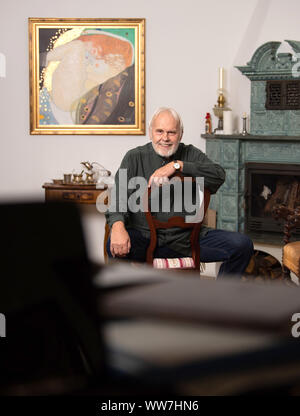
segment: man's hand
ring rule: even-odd
[[[111,232],[110,250],[113,257],[124,257],[129,253],[131,246],[130,238],[128,233],[122,221],[118,221],[113,224]]]
[[[163,166],[155,171],[154,172],[149,179],[148,183],[148,187],[150,187],[152,183],[153,183],[158,186],[168,181],[168,177],[169,179],[176,171],[176,170],[173,165],[174,165],[174,161],[173,161]],[[180,170],[181,171],[183,166],[183,162],[182,161],[178,161],[181,167]]]

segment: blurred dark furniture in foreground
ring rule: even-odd
[[[97,293],[92,285],[93,268],[87,254],[78,208],[72,204],[45,203],[25,203],[23,204],[1,204],[0,209],[1,233],[3,240],[1,268],[0,311],[5,314],[7,326],[7,334],[0,344],[0,391],[3,384],[16,383],[39,380],[45,377],[68,377],[86,374],[98,375],[105,370],[105,354],[100,325],[100,317],[96,308]]]
[[[269,284],[264,286],[234,281],[205,281],[156,271],[151,267],[131,268],[127,265],[100,267],[95,268],[88,258],[78,207],[72,204],[57,204],[26,203],[0,205],[1,236],[4,243],[2,250],[0,290],[0,313],[5,314],[7,327],[6,338],[0,338],[0,395],[156,395],[246,394],[255,391],[287,390],[300,383],[300,352],[298,341],[291,334],[291,315],[300,311],[300,300],[298,289]]]

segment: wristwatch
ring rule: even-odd
[[[175,160],[173,164],[173,168],[174,167],[176,171],[180,170],[181,166],[180,163],[177,162],[179,161]]]

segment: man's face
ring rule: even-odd
[[[152,124],[152,128],[150,132],[150,135],[152,142],[153,147],[156,153],[163,157],[169,157],[175,153],[178,147],[179,143],[181,139],[180,135],[179,126],[174,118],[171,113],[166,111],[159,114],[154,120]]]

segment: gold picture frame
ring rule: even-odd
[[[30,134],[37,135],[49,134],[102,135],[145,135],[145,19],[141,18],[124,19],[44,18],[29,18],[30,107]]]

